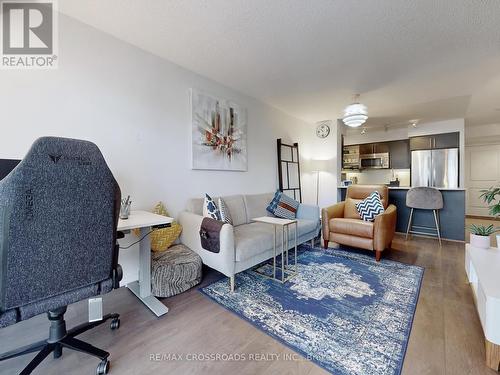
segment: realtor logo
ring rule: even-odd
[[[2,46],[1,67],[7,69],[14,69],[53,68],[57,67],[56,12],[54,1],[42,1],[33,0],[29,1],[1,1],[1,16]]]

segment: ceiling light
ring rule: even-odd
[[[351,104],[344,109],[344,113],[343,120],[344,124],[350,127],[356,127],[360,126],[365,123],[368,118],[367,113],[367,108],[365,105],[358,103],[359,95],[358,93],[355,97],[355,102]]]

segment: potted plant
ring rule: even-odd
[[[494,233],[499,231],[499,228],[494,227],[493,225],[486,226],[482,225],[471,224],[469,227],[470,233],[471,231],[470,238],[470,244],[475,247],[482,248],[486,248],[484,249],[490,248],[490,235]]]
[[[482,198],[484,202],[488,204],[489,210],[490,215],[496,217],[500,216],[500,201],[498,201],[497,196],[500,195],[500,187],[492,187],[486,190],[481,190],[480,198]],[[500,235],[496,234],[497,243],[497,247],[500,248]],[[495,232],[499,232],[496,229]]]

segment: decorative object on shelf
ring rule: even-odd
[[[490,235],[491,235],[500,230],[500,228],[496,227],[492,225],[487,226],[471,224],[469,227],[470,233],[471,231],[470,238],[470,244],[475,247],[487,249],[490,248]]]
[[[119,218],[123,220],[128,219],[132,202],[130,199],[130,195],[125,199],[124,199],[121,200],[120,212]]]
[[[481,190],[480,198],[482,198],[484,202],[488,204],[489,210],[490,215],[497,217],[500,217],[500,202],[497,198],[498,195],[500,195],[500,187],[492,187],[489,189]],[[496,235],[497,243],[497,248],[500,248],[500,235],[498,234]],[[493,201],[496,204],[492,204]]]
[[[354,97],[354,103],[347,106],[344,110],[343,120],[344,124],[350,127],[358,127],[365,123],[368,117],[367,107],[359,102],[360,95],[356,94]]]
[[[322,138],[326,138],[330,133],[330,125],[331,121],[329,120],[325,121],[323,121],[319,122],[316,128],[316,133],[317,137]]]
[[[241,171],[247,171],[247,128],[246,109],[228,100],[208,95],[192,89],[191,94],[192,118],[192,169],[226,170]]]
[[[278,173],[279,190],[285,194],[302,203],[301,177],[300,174],[300,161],[298,143],[288,144],[282,142],[281,138],[277,140]]]
[[[156,229],[151,234],[151,250],[154,252],[159,252],[164,251],[170,248],[180,235],[182,231],[182,226],[174,220],[168,228]],[[153,210],[153,213],[164,216],[169,217],[168,212],[163,202],[159,202]]]
[[[328,160],[314,160],[314,159],[310,161],[310,165],[311,171],[316,172],[317,176],[316,187],[316,205],[320,204],[319,203],[319,194],[320,178],[320,174],[322,171],[326,171],[328,167]]]

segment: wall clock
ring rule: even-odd
[[[330,131],[330,128],[328,124],[322,123],[318,125],[316,129],[316,135],[320,138],[325,138],[329,135]]]

